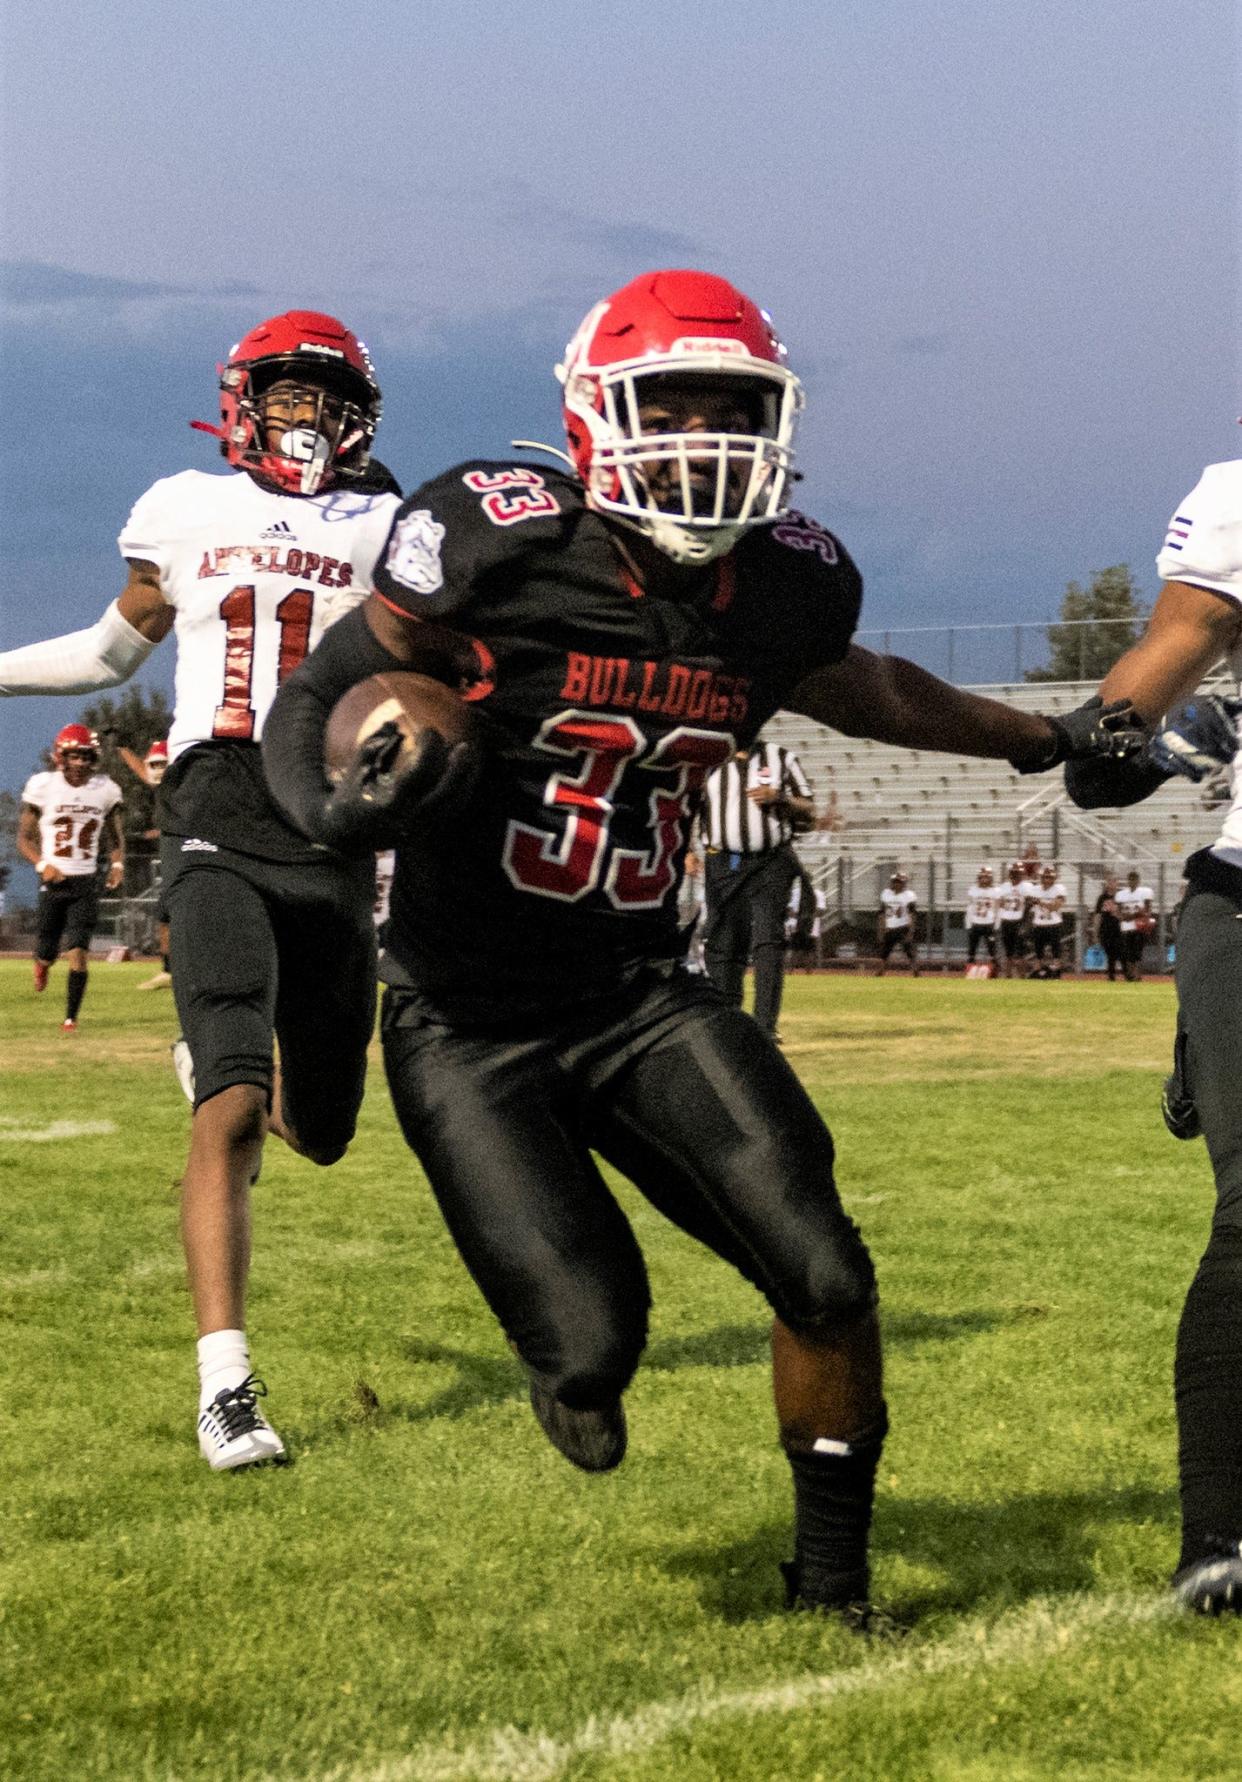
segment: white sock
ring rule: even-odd
[[[246,1334],[243,1330],[226,1329],[212,1332],[200,1338],[197,1344],[197,1356],[200,1385],[200,1411],[210,1404],[220,1391],[235,1388],[252,1372]]]

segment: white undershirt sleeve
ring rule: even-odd
[[[93,627],[0,653],[0,696],[64,692],[89,692],[115,686],[128,679],[142,664],[155,646],[121,615],[118,601],[113,601]]]

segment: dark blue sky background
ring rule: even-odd
[[[463,454],[501,452],[514,434],[560,439],[553,361],[589,303],[650,265],[690,263],[726,273],[771,310],[808,387],[800,502],[842,534],[867,576],[865,627],[1040,620],[1054,616],[1066,580],[1127,560],[1150,595],[1163,524],[1205,462],[1239,453],[1239,126],[1236,9],[1231,0],[957,0],[953,6],[637,2],[624,10],[559,0],[521,11],[445,0],[339,6],[136,0],[115,11],[69,0],[52,14],[12,9],[6,17],[0,224],[3,432],[0,639],[6,646],[90,622],[121,586],[114,539],[132,502],[155,476],[214,462],[212,442],[186,430],[190,416],[215,418],[214,363],[259,316],[295,305],[335,310],[370,341],[386,396],[379,450],[407,486]],[[0,703],[0,786],[18,788],[49,735],[83,703],[72,698]],[[142,678],[169,686],[172,644],[164,645]]]

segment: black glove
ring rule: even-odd
[[[1152,764],[1166,774],[1178,774],[1199,783],[1233,760],[1240,746],[1236,719],[1242,710],[1242,700],[1229,696],[1199,694],[1170,711],[1149,742],[1147,753]]]
[[[344,853],[379,851],[407,842],[444,810],[469,798],[482,767],[482,753],[476,745],[466,740],[450,746],[431,725],[421,731],[412,752],[403,755],[403,734],[397,723],[389,721],[365,739],[353,761],[324,804],[319,834],[326,844]]]
[[[1010,764],[1021,774],[1043,772],[1067,762],[1104,758],[1119,760],[1136,753],[1147,744],[1149,732],[1129,700],[1114,701],[1106,706],[1097,694],[1080,707],[1062,715],[1040,714],[1053,732],[1046,755],[1038,759],[1011,759]]]

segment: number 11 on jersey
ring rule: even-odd
[[[256,716],[252,698],[256,626],[256,591],[253,583],[235,587],[220,602],[219,614],[226,627],[223,700],[215,709],[212,737],[233,740],[252,740]],[[292,590],[277,605],[274,616],[278,631],[277,686],[302,662],[308,651],[315,592],[307,587]]]

